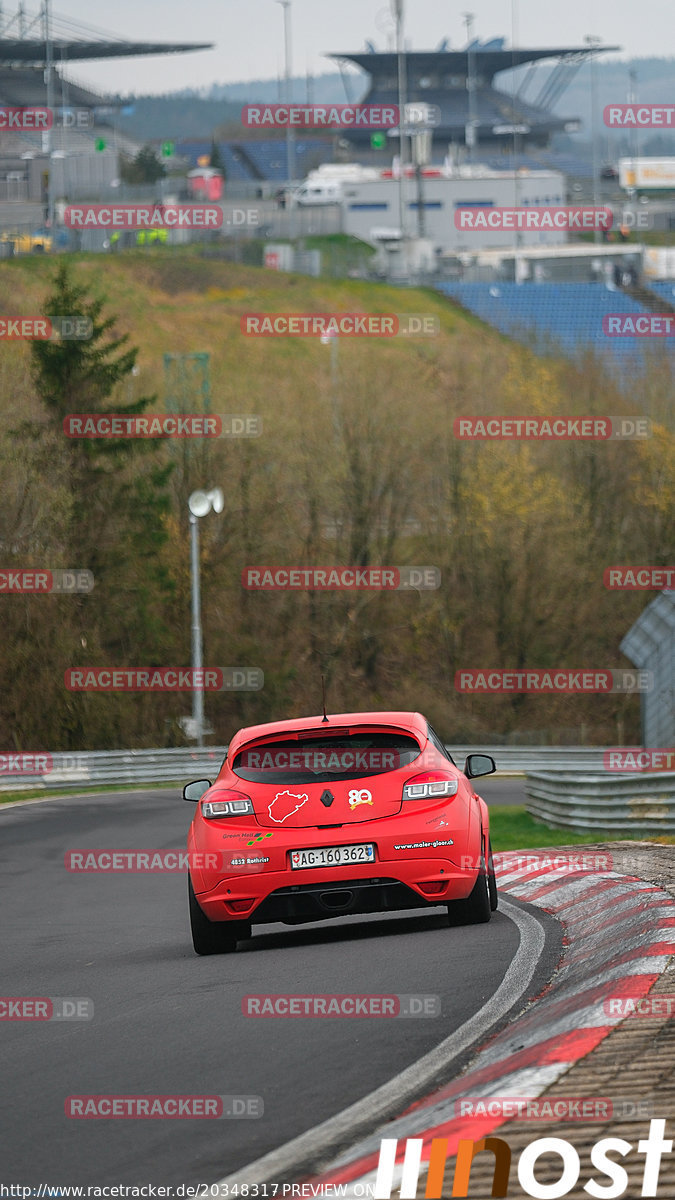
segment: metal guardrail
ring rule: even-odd
[[[555,771],[536,770],[528,772],[525,787],[528,798],[526,806],[529,814],[555,828],[582,831],[589,830],[647,832],[653,834],[675,834],[675,772],[651,772],[624,774],[609,772],[589,774],[564,769]]]
[[[31,756],[37,760],[48,759],[48,765],[43,770],[19,772],[12,769],[11,755],[4,754],[11,762],[0,777],[0,792],[18,792],[28,790],[70,791],[99,786],[157,783],[204,778],[215,778],[226,755],[227,747],[179,748],[170,749],[36,754]]]
[[[466,756],[471,753],[483,753],[491,755],[495,760],[498,774],[526,774],[531,771],[544,770],[559,770],[602,771],[605,747],[560,746],[548,747],[535,746],[453,745],[448,744],[447,748],[461,768]]]
[[[33,772],[16,770],[16,757],[0,751],[0,792],[19,792],[23,790],[73,790],[84,787],[170,782],[215,777],[227,753],[227,746],[197,748],[183,747],[167,749],[42,754],[49,764],[49,768]],[[448,745],[455,762],[462,767],[468,753],[488,753],[494,757],[500,774],[519,774],[543,770],[602,771],[603,748],[569,747],[462,746]]]

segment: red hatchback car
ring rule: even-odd
[[[269,723],[242,729],[233,738],[216,781],[200,780],[184,787],[184,799],[198,803],[188,836],[190,917],[194,949],[201,955],[234,951],[238,940],[250,937],[252,924],[279,922],[295,924],[342,916],[447,906],[451,924],[487,922],[498,905],[486,803],[474,792],[471,779],[496,770],[490,755],[470,754],[461,772],[422,714],[406,712],[372,712],[313,717]]]

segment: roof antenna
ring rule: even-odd
[[[326,722],[327,724],[328,720],[326,713],[326,696],[325,677],[322,673],[321,677],[322,685],[323,714],[323,719],[322,723]]]

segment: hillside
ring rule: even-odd
[[[73,558],[84,552],[96,561],[96,586],[91,596],[3,596],[5,647],[0,673],[0,736],[7,747],[50,750],[169,744],[183,740],[174,718],[190,713],[189,695],[78,695],[65,690],[62,675],[69,666],[188,666],[190,643],[187,495],[198,486],[222,486],[226,511],[201,520],[205,663],[214,666],[256,665],[266,673],[263,692],[206,696],[206,713],[221,744],[238,722],[316,711],[324,671],[333,710],[367,707],[421,708],[449,741],[507,738],[624,743],[639,739],[639,706],[635,696],[460,696],[453,687],[454,672],[462,667],[626,666],[617,645],[651,595],[607,592],[602,581],[604,566],[620,563],[667,563],[672,536],[673,438],[666,430],[673,385],[665,367],[655,366],[627,402],[591,360],[582,367],[533,357],[432,294],[360,282],[317,280],[202,259],[196,251],[80,257],[72,262],[76,282],[105,300],[104,312],[138,349],[137,374],[124,377],[113,397],[119,407],[154,393],[148,412],[166,411],[165,354],[208,353],[211,412],[260,415],[264,430],[259,438],[145,444],[142,455],[112,458],[94,474],[81,445],[68,440],[36,387],[29,344],[1,344],[0,452],[6,500],[0,512],[1,566],[92,567]],[[468,414],[615,414],[643,411],[655,421],[654,436],[644,443],[458,443],[452,435],[453,417]],[[429,313],[440,319],[440,335],[426,339],[341,339],[335,379],[331,384],[331,350],[315,339],[245,338],[239,324],[245,311]],[[424,592],[254,592],[241,587],[241,571],[247,565],[435,565],[442,573],[441,589]],[[5,314],[41,312],[56,266],[43,257],[0,263],[0,304]],[[144,499],[128,531],[111,489],[123,479]],[[86,388],[73,389],[71,411],[87,411]],[[166,484],[150,482],[170,463],[174,468]],[[73,480],[86,478],[87,503]]]

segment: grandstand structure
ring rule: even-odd
[[[578,70],[591,56],[621,49],[612,45],[521,49],[506,48],[504,37],[482,42],[474,39],[463,50],[447,50],[447,38],[436,51],[405,51],[403,55],[407,103],[433,105],[441,114],[432,131],[431,162],[437,164],[449,159],[460,164],[467,156],[467,128],[473,128],[471,159],[493,169],[555,169],[582,180],[592,176],[592,165],[580,155],[553,152],[550,144],[555,135],[577,132],[581,122],[575,117],[559,118],[550,109],[563,95]],[[384,147],[371,145],[372,129],[345,129],[329,138],[298,129],[295,134],[293,180],[303,179],[318,162],[346,161],[388,166],[398,149],[398,130],[388,130]],[[398,104],[398,56],[392,52],[379,52],[369,42],[362,53],[332,52],[328,56],[340,66],[347,102],[380,105]],[[238,183],[288,183],[284,134],[265,139],[240,137],[218,144],[230,181]],[[525,67],[515,90],[502,90],[495,83],[496,76]],[[197,143],[181,143],[180,150],[194,166],[199,152]],[[364,83],[345,67],[356,67],[370,78]]]
[[[217,143],[228,183],[246,184],[269,183],[278,185],[287,182],[287,163],[285,142],[280,138],[244,140]],[[334,139],[326,136],[308,136],[303,138],[297,137],[295,147],[295,178],[300,179],[321,164],[332,160],[334,152]],[[213,141],[191,139],[176,142],[176,153],[192,167],[200,165],[200,160],[210,155]]]
[[[634,373],[642,370],[651,357],[667,354],[673,366],[675,361],[672,339],[657,339],[662,343],[656,346],[636,337],[608,337],[603,330],[603,317],[613,314],[646,314],[657,309],[662,312],[666,306],[658,303],[658,297],[673,302],[675,289],[672,284],[651,284],[654,302],[652,310],[643,302],[651,299],[646,289],[641,289],[641,299],[608,282],[563,282],[519,283],[498,281],[494,283],[443,282],[436,285],[439,291],[503,334],[526,345],[537,354],[560,354],[578,360],[591,349],[618,379],[629,381]]]
[[[460,52],[444,48],[431,52],[407,51],[404,55],[407,102],[433,104],[441,113],[434,129],[434,140],[441,146],[466,147],[469,124],[474,128],[474,156],[481,159],[512,150],[514,134],[522,152],[549,147],[553,134],[577,132],[580,126],[579,119],[556,117],[550,107],[559,100],[581,65],[593,54],[619,50],[617,46],[505,49],[503,37],[482,43],[476,39]],[[362,101],[366,104],[396,104],[398,96],[398,55],[392,52],[377,52],[371,45],[366,53],[334,53],[329,56],[342,64],[347,63],[357,66],[370,76],[370,86]],[[517,91],[503,91],[494,85],[495,75],[528,66]],[[557,63],[533,95],[537,63],[553,60]],[[353,144],[364,149],[371,145],[368,131],[355,131],[349,134]]]
[[[71,63],[126,57],[175,54],[213,48],[211,43],[134,42],[51,13],[45,3],[38,12],[30,12],[21,4],[13,15],[5,14],[0,3],[0,107],[48,107],[54,109],[55,121],[48,138],[40,130],[0,130],[0,201],[44,203],[47,187],[62,197],[71,191],[80,196],[107,189],[119,175],[119,152],[134,154],[140,146],[114,129],[114,115],[123,106],[120,100],[99,95],[69,78],[68,68]]]

